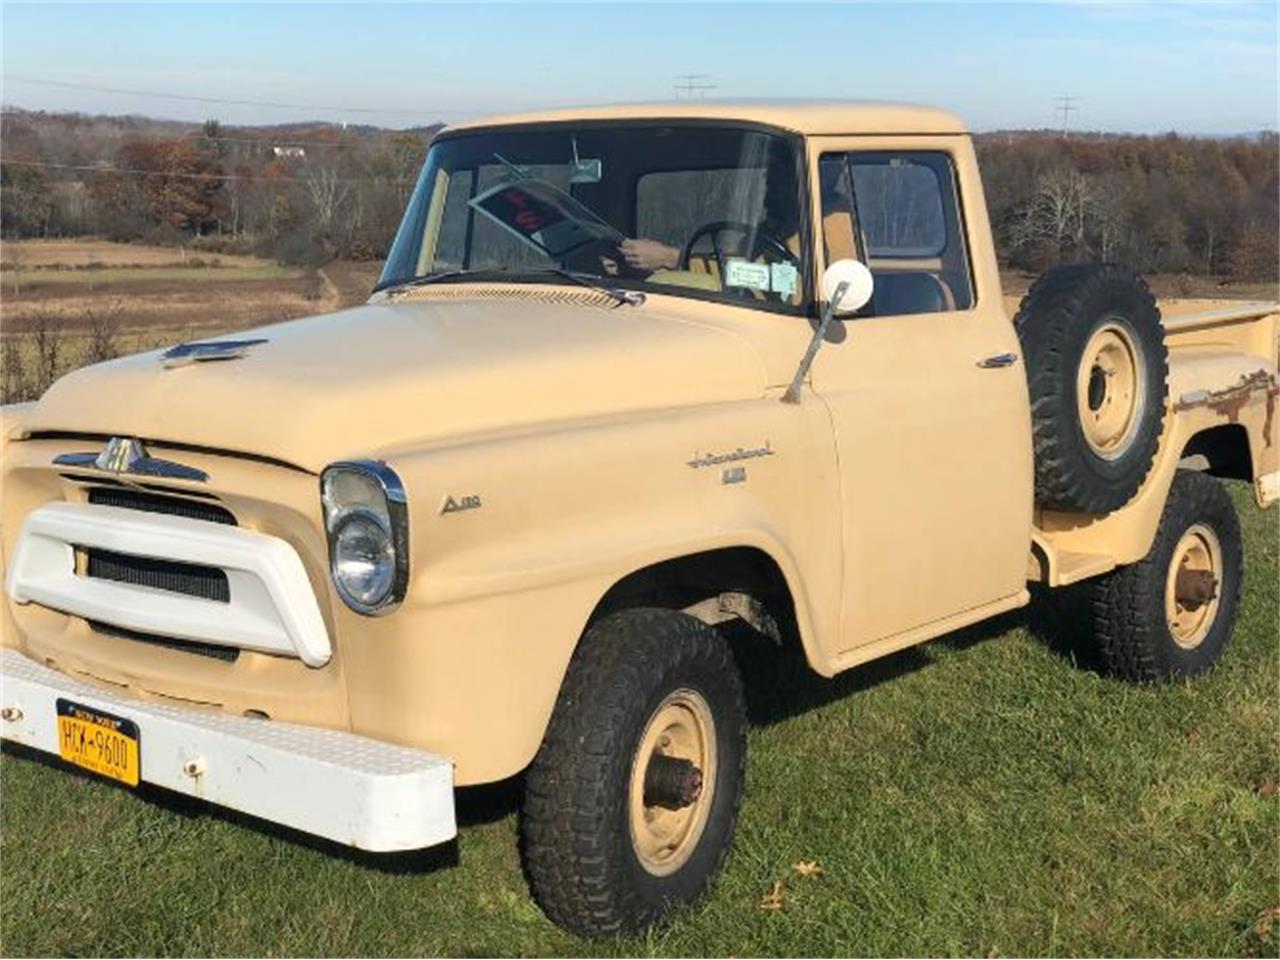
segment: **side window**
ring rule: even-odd
[[[879,316],[942,312],[969,309],[973,304],[973,289],[952,160],[946,153],[934,151],[907,151],[899,152],[862,152],[822,156],[820,166],[824,234],[829,260],[850,255],[844,251],[853,248],[870,267],[875,278],[874,313]],[[840,237],[850,220],[854,223],[852,238]]]

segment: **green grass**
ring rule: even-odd
[[[117,283],[190,281],[200,283],[210,281],[232,282],[289,278],[300,276],[299,269],[273,264],[265,264],[260,266],[204,268],[175,266],[171,267],[106,267],[98,269],[52,270],[24,270],[5,272],[2,283],[5,292],[11,292],[16,285],[21,292],[51,286],[82,285],[86,286]]]
[[[1193,683],[1140,688],[1102,677],[1070,649],[1078,632],[1071,598],[1043,597],[1029,610],[824,681],[806,672],[795,657],[753,647],[745,653],[754,718],[746,798],[734,853],[710,897],[644,938],[591,943],[574,939],[548,923],[528,897],[517,857],[513,786],[463,792],[459,800],[464,823],[456,849],[379,859],[287,836],[158,793],[141,796],[10,751],[0,764],[0,954],[362,955],[658,954],[877,955],[1000,954],[1277,955],[1280,922],[1268,933],[1258,919],[1280,905],[1277,612],[1280,607],[1277,512],[1258,513],[1243,485],[1233,485],[1246,536],[1248,574],[1237,633],[1218,671]],[[776,880],[783,882],[784,907],[774,913],[757,905]],[[816,859],[823,875],[800,878],[791,865]]]

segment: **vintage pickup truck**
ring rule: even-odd
[[[1243,562],[1237,520],[1218,477],[1250,481],[1260,508],[1277,499],[1277,314],[1265,304],[1163,321],[1143,280],[1115,264],[1051,269],[1007,316],[974,151],[962,122],[934,108],[869,103],[684,103],[529,114],[446,129],[433,143],[377,288],[365,306],[80,369],[33,402],[4,409],[2,737],[131,785],[144,781],[369,851],[421,848],[455,838],[455,787],[523,775],[522,850],[535,897],[553,920],[587,935],[644,927],[705,890],[730,848],[743,788],[747,714],[726,624],[732,620],[799,649],[824,677],[1029,602],[1029,581],[1055,587],[1090,580],[1102,661],[1137,682],[1197,674],[1222,655],[1236,614]]]

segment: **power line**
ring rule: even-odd
[[[702,73],[694,74],[681,74],[674,77],[673,87],[676,99],[680,99],[682,92],[686,99],[693,99],[696,93],[699,99],[704,99],[706,91],[716,89],[717,84],[709,82],[710,75]]]
[[[65,164],[0,157],[0,163],[32,167],[84,172],[172,178],[229,181],[245,180],[261,183],[287,182],[306,183],[308,178],[284,176],[249,176],[230,174],[196,173],[122,168],[110,166]],[[374,182],[375,178],[337,178],[335,182],[348,183]],[[399,183],[413,182],[408,179],[395,179],[386,182]]]
[[[376,115],[381,114],[408,115],[426,117],[446,114],[471,115],[477,111],[454,109],[428,111],[415,109],[358,107],[316,104],[303,104],[226,98],[170,93],[157,91],[115,87],[56,80],[7,73],[3,75],[6,80],[45,86],[195,102],[286,109],[314,110]]]
[[[317,147],[347,149],[354,148],[357,144],[349,142],[341,142],[310,140],[287,140],[263,137],[257,138],[246,137],[212,136],[201,134],[190,134],[180,138],[185,141],[199,140],[204,141],[255,144],[263,144],[282,147]]]
[[[1056,103],[1055,112],[1061,116],[1061,126],[1063,139],[1068,136],[1070,115],[1074,112],[1078,112],[1079,108],[1075,105],[1080,98],[1073,96],[1061,96],[1054,98]]]

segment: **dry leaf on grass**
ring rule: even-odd
[[[764,894],[761,898],[758,904],[758,908],[762,910],[773,911],[778,911],[782,909],[785,903],[786,898],[783,890],[783,885],[781,881],[775,881],[770,891]]]
[[[824,870],[816,861],[806,860],[798,860],[791,866],[795,873],[802,877],[823,876]]]
[[[1260,943],[1267,944],[1271,941],[1272,928],[1280,918],[1280,906],[1263,910],[1259,914],[1255,926],[1254,931]]]
[[[1270,799],[1276,796],[1278,791],[1280,791],[1280,784],[1277,783],[1276,779],[1268,777],[1262,781],[1257,790],[1259,797],[1263,799]]]

